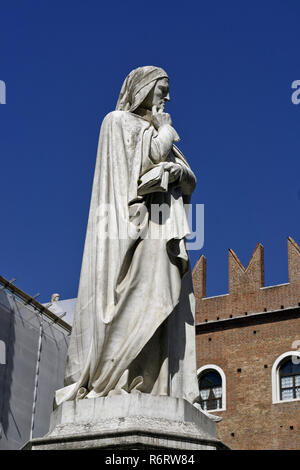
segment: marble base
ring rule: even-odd
[[[207,416],[185,400],[164,396],[154,396],[147,394],[138,393],[65,402],[52,413],[49,433],[42,438],[33,439],[24,446],[23,450],[107,449],[116,449],[120,450],[135,449],[215,450],[227,448],[216,437],[216,423]]]

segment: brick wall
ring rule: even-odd
[[[272,388],[271,373],[273,364],[280,355],[293,349],[293,342],[300,339],[300,248],[289,236],[288,241],[289,283],[284,285],[264,287],[264,279],[263,246],[258,244],[246,269],[243,266],[233,251],[229,250],[229,294],[222,296],[205,298],[206,271],[206,261],[202,255],[194,268],[193,277],[196,300],[196,326],[197,358],[198,368],[208,364],[214,364],[222,368],[226,377],[227,404],[226,410],[214,413],[224,418],[217,425],[218,437],[232,449],[300,449],[300,401],[272,404]]]

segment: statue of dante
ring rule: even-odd
[[[193,403],[199,395],[196,371],[194,313],[194,298],[185,239],[189,232],[185,207],[196,184],[195,177],[182,153],[174,144],[180,139],[172,124],[170,115],[164,112],[165,102],[169,100],[169,81],[167,73],[162,69],[151,65],[134,69],[127,77],[122,87],[116,109],[105,117],[101,127],[88,224],[81,273],[78,297],[66,368],[65,387],[56,392],[56,405],[68,400],[109,396],[113,394],[144,393],[183,398]],[[119,220],[125,220],[136,231],[134,236],[109,236],[113,226],[119,228]],[[102,236],[103,226],[100,215],[102,206],[109,207],[108,237]],[[153,226],[168,227],[167,236],[148,237]],[[151,211],[152,207],[168,208],[157,221]]]

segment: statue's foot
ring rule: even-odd
[[[200,404],[196,402],[194,402],[193,405],[195,407],[201,412],[207,416],[207,417],[216,422],[218,422],[222,420],[223,418],[209,413],[205,410],[203,410]]]

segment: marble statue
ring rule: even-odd
[[[194,311],[194,300],[188,255],[185,245],[185,238],[189,232],[186,209],[197,180],[184,157],[174,142],[180,141],[169,114],[165,113],[165,105],[169,100],[169,77],[163,69],[151,65],[135,69],[127,76],[121,90],[116,109],[104,118],[100,133],[89,216],[74,323],[69,346],[64,387],[56,392],[56,405],[69,400],[138,393],[182,398],[193,404],[199,395],[196,370]],[[121,219],[131,227],[127,236],[111,236],[113,226],[117,230]],[[164,207],[168,210],[157,219],[151,211],[152,207]],[[168,227],[163,236],[149,236],[156,227]],[[109,207],[109,215],[104,223],[101,214],[101,207]],[[107,236],[102,235],[104,225],[107,229]]]
[[[51,297],[51,303],[59,301],[60,295],[57,293],[53,293]]]

